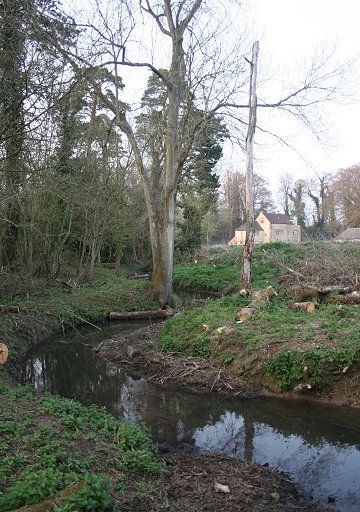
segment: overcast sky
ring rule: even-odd
[[[259,63],[267,65],[271,76],[276,80],[284,71],[291,74],[304,60],[308,61],[316,49],[322,47],[329,48],[336,46],[336,59],[344,61],[360,53],[360,36],[359,32],[360,4],[359,0],[302,0],[298,3],[293,0],[249,0],[246,4],[245,13],[253,25],[254,38],[258,39],[260,44]],[[271,188],[275,191],[278,174],[288,172],[298,177],[307,178],[316,173],[334,171],[342,167],[347,167],[360,162],[360,145],[359,134],[360,106],[357,79],[359,76],[354,68],[352,75],[354,96],[348,99],[348,104],[334,104],[327,107],[324,118],[329,129],[321,146],[301,128],[282,122],[276,127],[276,119],[272,128],[286,134],[289,143],[296,148],[300,155],[274,141],[269,144],[258,131],[255,136],[258,144],[255,148],[256,161],[254,170],[265,175],[271,182]],[[235,167],[243,165],[241,153],[228,147],[226,151],[226,160],[234,163]]]

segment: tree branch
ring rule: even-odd
[[[165,28],[161,22],[160,18],[166,16],[163,14],[157,15],[153,10],[150,5],[149,0],[146,0],[147,7],[144,6],[141,0],[140,1],[140,6],[142,10],[143,10],[153,17],[161,31],[163,33],[168,36],[170,36],[170,32],[166,29]]]

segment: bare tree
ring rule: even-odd
[[[284,213],[288,216],[290,216],[291,198],[291,192],[293,187],[294,181],[293,177],[287,173],[282,173],[279,178],[279,190],[278,188],[281,203]]]
[[[162,306],[168,303],[172,289],[172,277],[175,223],[176,196],[180,178],[192,148],[210,120],[217,114],[220,105],[225,104],[232,92],[239,87],[241,68],[237,63],[243,60],[241,54],[226,48],[226,60],[219,59],[220,46],[214,47],[217,33],[210,26],[214,18],[203,9],[204,23],[199,26],[200,10],[205,2],[201,0],[187,0],[176,3],[166,0],[158,3],[145,0],[140,2],[142,14],[151,18],[160,33],[165,39],[165,44],[169,54],[169,61],[166,68],[143,62],[132,62],[126,59],[126,44],[112,31],[109,19],[98,12],[103,24],[101,30],[93,24],[90,28],[96,35],[102,49],[106,48],[112,60],[100,63],[101,67],[113,66],[113,78],[104,75],[99,79],[91,65],[91,55],[84,56],[63,47],[47,33],[48,38],[70,62],[76,72],[84,74],[104,106],[114,113],[114,122],[126,136],[131,147],[138,171],[141,176],[149,221],[153,268],[152,289]],[[166,97],[164,107],[164,158],[156,169],[150,170],[128,113],[128,106],[119,100],[120,83],[119,66],[143,67],[152,71],[166,85]],[[218,81],[220,74],[229,78],[229,90],[224,90]],[[110,82],[115,89],[115,96],[104,89]],[[212,49],[207,56],[207,44]],[[237,59],[232,56],[239,54]],[[158,61],[163,60],[163,54]]]
[[[333,177],[330,173],[324,173],[322,174],[318,174],[308,182],[306,192],[314,206],[314,227],[318,232],[323,232],[326,226],[330,224],[335,224],[336,221],[335,216],[335,209],[333,191],[332,187]]]
[[[140,15],[147,19],[156,35],[152,44],[139,31],[135,6],[125,1],[110,5],[114,12],[113,20],[102,12],[100,2],[94,23],[81,26],[91,39],[91,44],[86,52],[65,47],[48,32],[44,35],[78,73],[82,74],[91,84],[103,106],[114,114],[114,123],[127,137],[142,181],[149,222],[153,265],[153,292],[163,306],[169,302],[172,286],[172,274],[175,222],[175,209],[177,189],[184,166],[198,134],[205,129],[207,121],[219,113],[238,129],[237,139],[243,147],[244,132],[247,127],[246,117],[241,114],[248,114],[249,103],[244,99],[247,95],[248,80],[244,78],[246,65],[241,48],[242,38],[232,39],[226,28],[219,29],[218,22],[231,22],[231,16],[210,11],[211,3],[204,0],[186,0],[175,2],[168,0],[140,0]],[[166,98],[164,104],[164,139],[165,157],[156,174],[149,174],[148,164],[137,138],[130,109],[120,98],[123,85],[119,73],[121,67],[148,69],[166,85]],[[342,71],[339,67],[329,71],[327,60],[315,61],[301,84],[291,89],[279,100],[268,102],[263,100],[256,102],[259,110],[275,109],[295,117],[311,129],[316,121],[321,104],[329,100],[336,90],[338,78]],[[155,50],[150,58],[146,60],[131,58],[131,38],[132,34],[138,50],[154,45]],[[255,129],[256,119],[252,120],[253,125],[247,136],[247,143],[251,142],[251,130]],[[194,107],[204,114],[193,117],[190,113]],[[259,122],[258,129],[266,132]],[[232,1],[224,7],[235,5]],[[118,26],[113,25],[114,18]]]
[[[333,186],[334,196],[335,194],[336,209],[338,212],[338,217],[345,227],[360,227],[360,165],[358,164],[345,169],[340,169],[335,176]]]
[[[249,116],[248,129],[246,139],[246,235],[243,255],[241,283],[242,287],[246,290],[250,290],[251,280],[251,269],[252,255],[255,237],[254,199],[253,180],[253,141],[256,128],[257,98],[256,91],[257,71],[257,67],[259,48],[259,41],[253,43],[252,56],[250,64],[250,80],[249,103]]]

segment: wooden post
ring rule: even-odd
[[[242,266],[241,287],[247,291],[251,288],[251,269],[252,255],[255,238],[254,200],[253,195],[253,142],[256,125],[257,100],[256,91],[257,67],[259,48],[259,41],[254,41],[252,49],[252,59],[250,63],[250,80],[249,103],[249,119],[246,140],[246,177],[245,181],[246,191],[246,236],[243,255]]]

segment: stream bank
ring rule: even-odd
[[[0,474],[0,512],[14,511],[25,505],[31,505],[23,511],[52,510],[54,504],[65,506],[64,511],[89,512],[137,512],[147,510],[151,512],[219,512],[289,512],[296,510],[307,512],[320,512],[326,510],[311,502],[299,492],[288,476],[274,469],[247,462],[240,462],[221,455],[186,453],[164,446],[158,453],[144,428],[125,425],[96,407],[83,406],[76,402],[44,393],[40,399],[27,388],[7,389],[3,387],[0,391],[2,405],[0,428],[2,436]],[[57,492],[67,484],[74,481],[78,483],[85,482],[83,492],[71,502],[61,502]],[[231,493],[223,494],[215,491],[215,482],[229,487]],[[39,502],[50,505],[36,507]]]
[[[134,375],[146,378],[148,381],[169,389],[177,389],[197,393],[213,393],[228,396],[248,398],[261,396],[283,398],[297,400],[307,400],[313,402],[343,406],[360,407],[358,380],[359,376],[355,368],[352,372],[357,378],[352,378],[352,384],[357,393],[352,393],[352,388],[346,386],[347,381],[342,385],[317,394],[307,389],[305,392],[281,390],[280,386],[271,386],[260,374],[260,378],[244,376],[238,372],[238,368],[228,364],[223,364],[217,359],[206,360],[200,357],[186,356],[173,352],[164,352],[161,347],[160,340],[161,324],[155,324],[133,332],[116,335],[102,342],[94,350],[112,364]],[[339,379],[338,383],[341,384],[345,381]]]
[[[224,475],[235,474],[234,480],[230,476],[225,483],[237,489],[239,478],[250,491],[243,502],[243,493],[234,491],[231,496],[215,494],[212,487],[214,482],[222,478],[222,472],[216,473],[220,467],[214,469],[216,456],[207,456],[203,454],[184,454],[172,450],[159,455],[172,472],[169,484],[165,477],[159,482],[152,481],[145,484],[141,489],[134,487],[135,498],[116,497],[122,503],[121,510],[141,511],[143,502],[149,510],[165,510],[173,505],[173,510],[201,510],[200,503],[204,503],[204,510],[219,510],[234,511],[238,505],[243,510],[262,510],[257,504],[257,494],[261,495],[264,505],[263,510],[274,511],[289,511],[295,508],[302,510],[318,510],[315,504],[302,502],[292,484],[287,489],[278,472],[271,470],[271,475],[278,483],[273,486],[267,484],[268,469],[257,465],[246,464],[220,457],[222,467],[226,468]],[[158,344],[159,334],[159,327],[154,325],[150,329],[146,328],[141,332],[116,336],[99,347],[99,354],[111,361],[115,368],[121,366],[136,375],[147,375],[150,381],[175,390],[180,388],[194,392],[211,392],[242,397],[254,397],[264,392],[262,382],[249,385],[247,376],[234,378],[231,372],[231,365],[220,364],[216,361],[190,356],[162,352]],[[101,289],[88,290],[86,307],[80,298],[84,290],[75,291],[64,297],[53,298],[54,303],[41,299],[35,309],[23,307],[21,313],[11,315],[11,358],[9,364],[13,364],[12,373],[18,379],[19,363],[31,344],[36,345],[41,339],[45,339],[51,331],[59,330],[63,326],[77,326],[80,322],[79,317],[87,322],[92,322],[104,318],[104,312],[113,309],[128,308],[149,308],[149,300],[142,291],[142,303],[140,299],[141,291],[130,289],[121,297],[122,305],[113,306],[114,293],[105,299]],[[159,488],[162,497],[154,496],[150,489],[154,487]],[[254,473],[254,481],[247,480],[248,468]],[[285,488],[286,496],[276,490],[276,486]],[[183,501],[177,492],[178,488],[185,494]],[[80,461],[84,454],[79,453]],[[262,483],[257,486],[256,479]]]
[[[149,429],[152,439],[158,443],[162,454],[181,453],[201,458],[206,453],[210,452],[229,456],[238,460],[268,465],[290,474],[300,488],[325,507],[330,499],[338,509],[345,512],[357,512],[360,501],[359,486],[355,483],[360,481],[360,418],[357,409],[325,406],[308,402],[267,398],[245,398],[240,394],[234,397],[215,392],[209,393],[191,393],[172,387],[155,385],[141,377],[141,364],[137,364],[138,371],[133,374],[130,367],[126,372],[100,357],[91,346],[97,346],[109,337],[131,339],[130,324],[117,324],[99,331],[94,329],[56,339],[33,350],[26,364],[24,378],[34,383],[37,395],[40,400],[46,390],[81,402],[88,405],[100,404],[117,417],[132,421],[143,421]],[[156,326],[136,330],[136,334],[143,332],[148,340],[156,333]],[[189,358],[180,373],[194,373],[194,359]],[[136,348],[132,345],[128,345],[131,358],[136,359]]]

